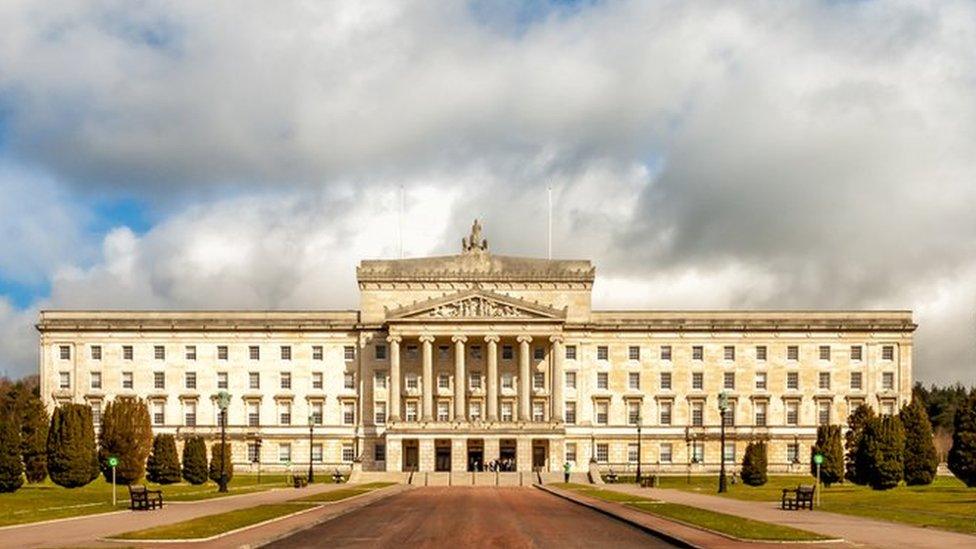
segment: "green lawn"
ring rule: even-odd
[[[16,492],[0,494],[0,526],[18,524],[108,512],[128,508],[128,492],[125,486],[117,486],[118,503],[115,509],[111,504],[111,485],[100,477],[84,487],[68,489],[55,485],[48,480],[40,484],[26,484]],[[216,484],[210,482],[197,486],[183,483],[161,486],[148,482],[150,489],[162,489],[165,501],[190,501],[265,490],[284,485],[285,477],[281,475],[262,475],[261,484],[257,484],[257,477],[252,475],[237,475],[230,484],[228,494],[218,494]]]
[[[917,487],[900,486],[889,491],[875,491],[869,488],[846,483],[824,488],[821,494],[821,510],[967,533],[976,535],[976,489],[969,489],[955,477],[938,477],[932,485]],[[730,485],[726,496],[738,499],[757,501],[780,501],[783,487],[793,488],[798,484],[812,484],[815,480],[809,476],[770,476],[767,484],[761,487],[752,487],[742,484]],[[692,476],[689,483],[685,477],[661,477],[661,487],[714,494],[717,488],[717,476],[698,477]]]
[[[248,526],[301,511],[313,507],[312,505],[297,505],[289,503],[282,504],[269,504],[212,515],[200,517],[190,520],[178,523],[125,533],[114,537],[114,539],[133,540],[162,539],[190,539],[205,538]]]
[[[572,484],[553,484],[555,486],[571,490],[590,497],[619,503],[646,513],[723,533],[740,539],[770,541],[812,541],[829,539],[814,533],[785,526],[758,521],[684,505],[658,502],[650,498],[597,488],[590,485]]]

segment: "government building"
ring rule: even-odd
[[[359,310],[247,311],[43,311],[39,317],[41,394],[50,408],[66,402],[90,404],[96,420],[107,401],[123,395],[146,399],[155,432],[220,437],[218,392],[231,394],[226,426],[238,470],[304,468],[376,471],[468,471],[500,467],[522,471],[561,471],[565,462],[583,472],[594,459],[602,470],[628,471],[640,460],[644,471],[679,474],[715,471],[723,458],[739,464],[748,441],[767,440],[770,472],[804,471],[818,424],[843,424],[851,410],[865,402],[884,414],[893,414],[911,398],[914,321],[910,311],[734,311],[594,310],[590,304],[595,271],[589,260],[548,260],[491,254],[476,222],[457,256],[362,261],[357,270],[360,299]],[[724,392],[726,444],[721,446],[722,416],[718,404]]]

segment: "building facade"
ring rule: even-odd
[[[145,398],[156,432],[219,437],[218,392],[230,393],[227,428],[238,468],[318,467],[390,471],[466,471],[497,463],[519,470],[561,470],[565,461],[581,472],[593,458],[603,467],[623,471],[641,461],[645,471],[680,474],[716,470],[722,458],[738,464],[749,440],[768,441],[770,471],[802,470],[819,423],[843,424],[851,410],[865,402],[885,414],[894,413],[911,399],[913,318],[910,311],[610,311],[590,308],[595,270],[589,261],[522,258],[490,254],[476,223],[458,255],[412,259],[362,261],[357,271],[361,299],[359,311],[42,311],[39,321],[41,394],[50,408],[64,402],[89,403],[97,417],[106,403],[119,395]],[[717,402],[724,391],[729,404],[725,416],[726,446],[719,444],[723,424]]]

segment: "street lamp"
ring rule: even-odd
[[[725,441],[726,413],[728,409],[728,397],[727,392],[723,390],[718,397],[718,406],[721,418],[720,433],[721,446],[720,451],[720,474],[718,492],[723,493],[727,491],[725,463]]]
[[[641,406],[638,404],[637,413],[637,459],[636,482],[639,486],[640,485],[642,473],[641,468],[641,458],[642,454],[641,449],[642,438],[641,434],[642,425]]]
[[[262,438],[256,438],[254,442],[255,448],[255,456],[253,462],[257,464],[257,482],[260,486],[261,482],[261,456]]]
[[[227,453],[226,440],[227,409],[230,403],[230,394],[226,391],[220,391],[218,394],[217,403],[220,410],[221,436],[220,469],[220,474],[218,482],[219,492],[224,493],[228,492],[227,484],[228,484],[226,464],[226,457]]]
[[[313,455],[312,444],[313,442],[314,414],[310,413],[308,417],[309,437],[309,459],[308,482],[310,484],[314,483]]]

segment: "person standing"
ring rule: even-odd
[[[565,483],[569,483],[570,478],[571,464],[567,461],[566,461],[563,466],[564,470],[564,481]]]

